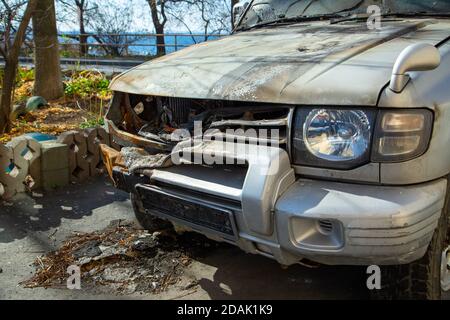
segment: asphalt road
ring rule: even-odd
[[[133,219],[131,206],[127,195],[114,189],[106,179],[102,178],[82,185],[73,185],[46,195],[41,198],[23,194],[16,197],[13,202],[0,205],[0,299],[163,299],[263,299],[267,300],[282,299],[366,299],[364,269],[351,267],[323,267],[314,269],[298,266],[283,269],[275,262],[262,257],[246,254],[231,246],[223,246],[198,261],[194,261],[187,271],[185,277],[198,279],[199,286],[191,291],[184,291],[176,286],[161,294],[118,296],[115,292],[99,293],[95,290],[37,289],[26,289],[20,286],[20,282],[30,277],[33,270],[31,264],[37,256],[56,249],[63,240],[74,231],[89,232],[102,229],[115,219]]]

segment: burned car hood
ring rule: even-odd
[[[365,23],[357,22],[334,24],[327,22],[317,22],[306,24],[275,27],[238,33],[218,40],[200,44],[146,63],[128,71],[114,79],[111,85],[112,90],[137,94],[186,98],[243,101],[290,104],[347,105],[360,105],[375,106],[380,93],[389,81],[394,63],[402,50],[412,43],[423,42],[437,45],[450,35],[450,22],[443,20],[423,20],[384,21],[380,30],[369,30]]]

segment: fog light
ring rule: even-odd
[[[320,220],[305,218],[293,217],[290,224],[291,232],[291,240],[296,247],[317,250],[338,250],[344,246],[344,229],[342,223],[336,220]]]

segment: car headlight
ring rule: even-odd
[[[295,113],[292,149],[293,162],[297,165],[346,170],[352,169],[370,162],[399,162],[411,160],[424,154],[428,148],[432,132],[433,114],[430,110],[422,109],[406,110],[383,110],[377,111],[373,109],[317,108],[298,108]]]
[[[297,109],[295,120],[295,130],[293,148],[294,160],[295,164],[320,167],[342,169],[349,169],[370,161],[370,155],[373,127],[375,120],[376,111],[372,110],[366,110],[325,108],[303,109]]]
[[[377,162],[397,162],[411,160],[424,154],[428,148],[432,132],[433,114],[430,110],[422,109],[415,110],[381,111],[378,119],[373,148],[372,161]]]

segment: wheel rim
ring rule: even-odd
[[[444,292],[449,291],[450,291],[450,246],[444,250],[442,254],[441,265],[441,287]]]

